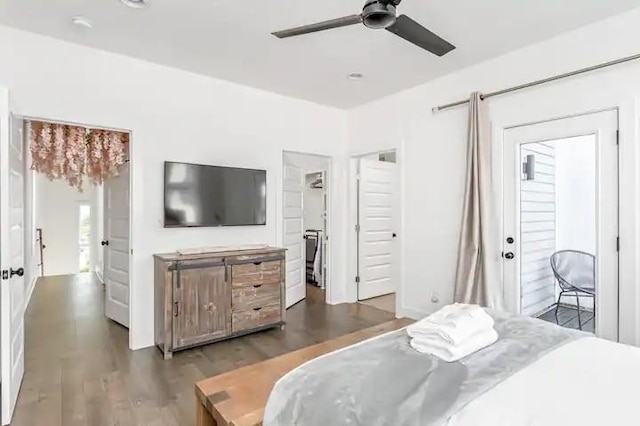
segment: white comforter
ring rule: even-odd
[[[544,356],[529,366],[513,375],[470,403],[449,422],[449,426],[594,426],[609,426],[640,425],[640,349],[596,338],[582,338],[567,344]]]

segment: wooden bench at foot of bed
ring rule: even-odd
[[[407,319],[399,319],[388,322],[289,353],[252,365],[213,377],[196,383],[196,426],[252,426],[261,425],[266,403],[273,387],[278,380],[288,372],[306,362],[321,355],[346,347],[375,336],[407,326],[414,321]]]

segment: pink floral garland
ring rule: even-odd
[[[118,168],[125,163],[127,155],[128,134],[114,131],[89,129],[83,127],[35,121],[27,122],[27,128],[32,158],[32,169],[47,176],[50,180],[57,179],[64,179],[71,186],[81,191],[85,175],[93,185],[99,185],[109,178],[118,175]]]

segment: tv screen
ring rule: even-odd
[[[218,226],[266,225],[266,171],[170,162],[165,162],[164,213],[164,227],[195,227]]]

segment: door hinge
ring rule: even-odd
[[[173,314],[175,318],[176,316],[177,318],[179,311],[179,302],[174,302]]]
[[[616,130],[616,145],[619,145],[620,139],[620,131],[618,130]]]
[[[355,282],[358,283],[360,283],[360,276],[356,276],[355,278]]]
[[[355,225],[355,230],[356,232],[360,232],[360,225],[358,224]]]
[[[619,252],[620,250],[620,237],[616,237],[616,251]]]

